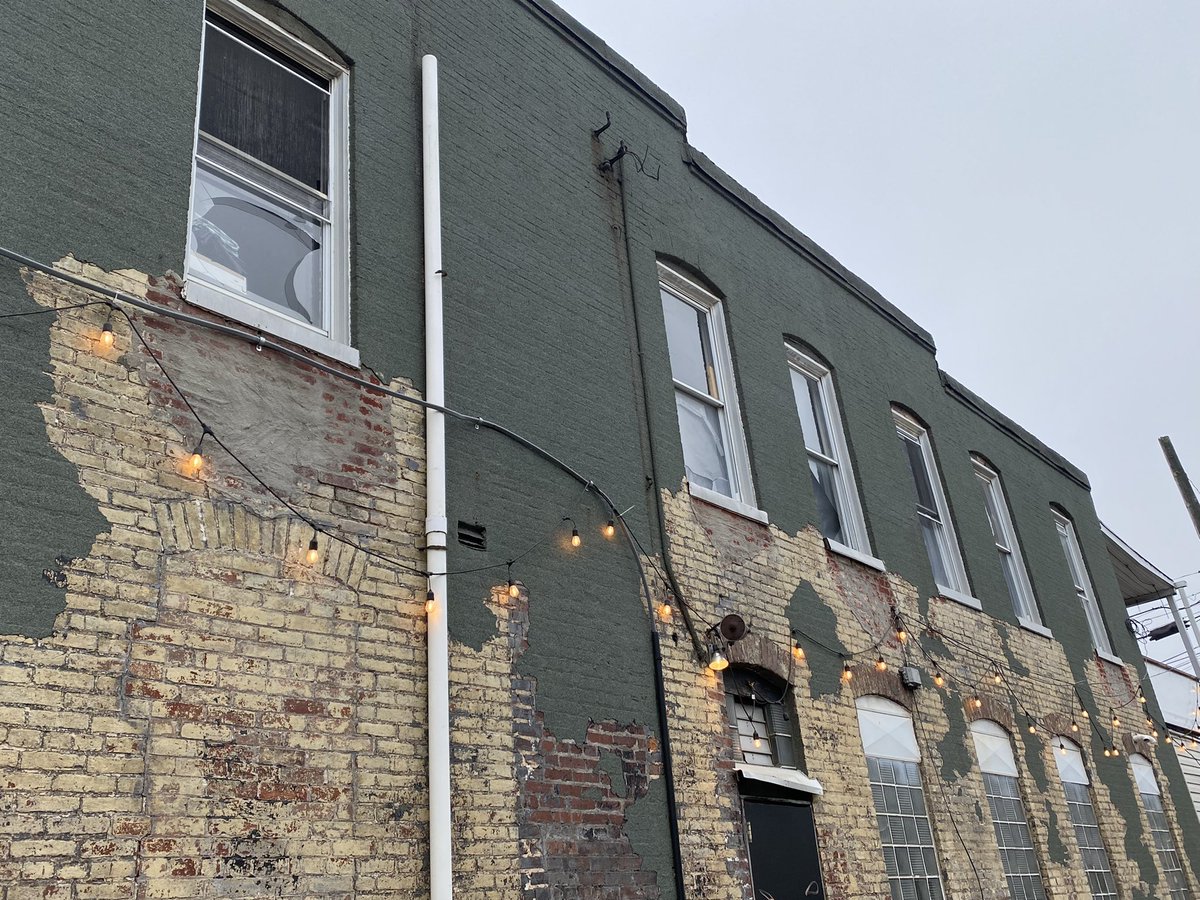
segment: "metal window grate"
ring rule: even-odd
[[[984,773],[985,789],[991,811],[1003,868],[1012,900],[1047,900],[1017,778],[1004,775]]]
[[[1160,796],[1142,792],[1141,796],[1166,884],[1169,891],[1170,900],[1190,900],[1190,896],[1179,856],[1162,805]]]
[[[867,760],[872,794],[877,817],[892,900],[944,900],[937,857],[922,789],[918,765],[913,762],[867,756]]]
[[[1064,782],[1064,788],[1067,796],[1070,819],[1074,826],[1093,900],[1107,900],[1118,896],[1107,853],[1102,840],[1087,784]]]

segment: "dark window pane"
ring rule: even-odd
[[[327,192],[328,93],[317,84],[321,81],[224,23],[210,21],[206,30],[200,116],[200,130],[319,191]]]

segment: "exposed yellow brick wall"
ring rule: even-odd
[[[121,316],[114,314],[115,345],[106,351],[97,340],[107,312],[102,306],[48,315],[54,395],[43,409],[49,442],[70,462],[110,526],[85,557],[66,567],[65,608],[45,640],[0,636],[0,895],[7,900],[29,897],[414,897],[426,891],[424,580],[324,537],[316,566],[303,561],[311,532],[211,443],[198,475],[184,465],[198,433]],[[205,401],[206,416],[219,435],[239,367],[251,367],[277,391],[292,391],[296,408],[330,427],[307,435],[313,442],[335,438],[339,415],[356,416],[360,432],[382,435],[377,447],[338,448],[350,468],[312,466],[274,487],[307,515],[385,556],[419,568],[424,482],[422,415],[412,406],[365,396],[357,388],[231,339],[133,314],[182,389]],[[177,282],[129,273],[112,274],[68,260],[66,266],[91,278],[169,305],[179,305]],[[47,308],[96,298],[41,275],[29,279],[31,296]],[[252,466],[279,447],[244,430],[225,436]],[[230,383],[188,383],[200,356],[230,367]]]
[[[710,623],[733,611],[747,620],[749,636],[730,648],[731,660],[768,669],[794,685],[793,699],[808,773],[826,789],[814,805],[820,853],[830,900],[888,896],[886,876],[857,723],[855,697],[878,692],[910,707],[921,750],[924,786],[948,897],[1008,897],[984,787],[965,722],[977,715],[996,719],[1011,730],[1022,788],[1048,895],[1058,899],[1090,896],[1046,726],[1070,737],[1075,708],[1069,686],[1075,680],[1060,643],[1006,624],[953,601],[935,598],[923,605],[914,588],[894,574],[883,574],[829,552],[815,528],[792,535],[748,521],[678,493],[662,492],[670,549],[679,584],[699,619]],[[735,742],[728,727],[721,678],[698,664],[689,642],[664,641],[669,701],[671,705],[685,871],[693,873],[689,896],[700,898],[750,897],[744,878],[748,863],[733,763]],[[854,654],[852,681],[824,694],[811,691],[812,665],[840,668],[840,661],[801,636],[809,659],[799,666],[788,663],[792,637],[786,608],[801,583],[807,582],[833,614],[835,635],[813,635]],[[1113,869],[1124,896],[1134,889],[1157,897],[1125,850],[1126,824],[1104,783],[1093,775],[1094,801]],[[1101,710],[1124,703],[1122,733],[1140,730],[1144,714],[1132,697],[1137,683],[1135,672],[1098,660],[1089,663],[1081,695],[1094,697]],[[961,741],[971,763],[967,771],[944,777],[942,751],[948,741]],[[950,683],[943,690],[932,685],[933,664],[915,645],[920,640],[950,650],[935,655]],[[897,672],[907,656],[924,673],[925,685],[913,694],[901,686]],[[1102,744],[1076,734],[1092,772]],[[1038,785],[1026,762],[1026,742],[1044,770],[1046,789]],[[996,685],[982,657],[1001,661],[1006,685]],[[893,608],[913,636],[903,648],[895,634]],[[1044,725],[1030,736],[1025,710]],[[977,713],[968,699],[977,690],[984,704]],[[882,655],[888,671],[876,672],[872,661]],[[1057,846],[1065,848],[1066,862],[1055,861]],[[935,639],[925,635],[922,619],[935,631]]]

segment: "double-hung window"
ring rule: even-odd
[[[1131,754],[1130,761],[1154,842],[1170,900],[1189,900],[1190,894],[1178,851],[1163,807],[1159,785],[1152,765],[1146,757],[1140,754]]]
[[[796,757],[792,733],[783,705],[788,697],[786,686],[773,681],[764,682],[750,670],[733,667],[725,671],[724,678],[729,722],[736,730],[741,759],[745,764],[796,768]]]
[[[720,298],[674,270],[659,264],[659,273],[662,303],[686,473],[691,491],[697,496],[747,512],[753,511],[755,503]]]
[[[973,458],[975,472],[983,490],[985,511],[999,557],[1002,570],[1014,611],[1020,623],[1026,625],[1040,626],[1041,621],[1026,567],[1023,560],[998,473],[979,458]]]
[[[198,123],[186,264],[189,300],[259,329],[354,364],[358,357],[349,346],[348,73],[336,62],[232,0],[212,4],[205,18]]]
[[[1009,734],[997,723],[987,720],[975,720],[970,727],[982,774],[1004,873],[1012,900],[1047,900],[1018,779],[1018,772]]]
[[[1073,524],[1069,518],[1054,510],[1054,520],[1077,597],[1083,609],[1091,635],[1095,649],[1105,655],[1112,656],[1112,647],[1084,563]]]
[[[978,601],[969,600],[969,587],[947,503],[943,492],[927,430],[912,418],[895,408],[893,412],[899,438],[916,490],[918,521],[924,543],[938,589],[953,598],[967,600],[974,606]]]
[[[1057,750],[1055,757],[1066,795],[1070,820],[1074,828],[1093,900],[1109,900],[1118,896],[1115,882],[1090,795],[1090,781],[1079,746],[1060,737],[1056,742]]]
[[[903,707],[886,698],[870,695],[857,699],[858,719],[892,900],[942,900],[943,896],[939,865],[923,790],[919,767],[920,755],[911,718]]]
[[[786,349],[792,386],[806,451],[821,532],[832,544],[845,546],[868,555],[870,550],[847,445],[843,431],[831,373],[826,366],[789,344]]]

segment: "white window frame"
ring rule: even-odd
[[[827,544],[833,550],[858,559],[865,556],[874,561],[860,501],[853,467],[842,424],[841,414],[831,371],[828,367],[790,342],[784,342],[789,370],[816,384],[821,409],[814,412],[821,417],[831,445],[832,455],[814,450],[805,443],[806,463],[814,460],[823,463],[832,468],[838,515],[841,523],[844,542],[825,537]]]
[[[1105,658],[1120,664],[1113,651],[1105,623],[1094,592],[1089,572],[1084,562],[1072,519],[1052,508],[1052,513],[1076,595],[1082,607],[1096,652]]]
[[[672,377],[675,391],[717,409],[734,497],[689,482],[689,492],[695,497],[760,522],[767,523],[767,515],[757,508],[752,476],[742,422],[722,301],[702,286],[659,261],[658,272],[660,288],[704,315],[713,357],[714,374],[719,399],[714,398]]]
[[[328,219],[323,227],[322,286],[323,327],[318,328],[271,309],[244,296],[207,281],[190,269],[190,249],[185,252],[186,299],[190,302],[240,322],[256,330],[308,348],[320,354],[357,367],[360,361],[358,350],[351,346],[350,290],[349,73],[345,67],[235,0],[208,0],[206,10],[237,27],[303,67],[330,81],[329,108]],[[192,190],[189,205],[186,247],[190,248],[198,152],[200,143],[200,95],[204,69],[204,40],[209,24],[206,16],[202,21],[202,38],[192,164]]]
[[[1104,836],[1101,830],[1090,788],[1090,779],[1080,746],[1073,741],[1061,736],[1055,739],[1055,758],[1068,807],[1069,819],[1076,833],[1077,846],[1081,853],[1081,862],[1091,890],[1094,875],[1104,878],[1112,886],[1112,890],[1099,893],[1092,891],[1093,900],[1115,900],[1119,895]],[[1084,787],[1085,800],[1072,799],[1066,788],[1067,783]],[[1088,807],[1088,813],[1079,817],[1075,814],[1077,807]],[[1085,844],[1085,837],[1089,838],[1094,835],[1096,841]]]
[[[995,833],[1003,871],[1012,896],[1039,897],[1045,900],[1046,896],[1040,858],[1032,838],[1024,795],[1020,788],[1020,778],[1009,732],[994,720],[978,719],[971,722],[969,728],[971,732]],[[1024,871],[1013,863],[1024,858],[1033,858],[1033,871]],[[1019,810],[1002,802],[1006,800],[1019,803]],[[1009,792],[992,793],[993,784]]]
[[[1181,856],[1162,801],[1162,795],[1154,768],[1149,758],[1139,753],[1130,754],[1129,760],[1154,845],[1158,856],[1160,871],[1164,877],[1160,882],[1160,887],[1164,884],[1170,895],[1169,900],[1189,900],[1190,894],[1187,877],[1181,862]]]
[[[936,583],[940,595],[980,610],[983,605],[971,593],[954,525],[943,489],[940,475],[927,429],[910,416],[898,409],[892,408],[893,415],[898,435],[902,441],[907,439],[919,445],[939,517],[938,546],[942,552],[944,568],[953,584]],[[910,462],[905,453],[904,465],[908,470]],[[917,515],[933,521],[921,513],[918,508]]]
[[[942,881],[942,867],[920,766],[921,756],[911,716],[908,710],[894,701],[878,695],[864,695],[856,699],[856,709],[862,747],[867,760],[873,805],[881,837],[886,871],[889,847],[895,855],[920,850],[923,859],[925,849],[932,850],[933,865],[923,864],[927,874],[899,871],[886,873],[893,891],[907,881],[914,883],[919,879],[936,884],[935,895],[940,898],[948,896]],[[884,793],[889,789],[915,791],[920,798],[924,812],[889,811]],[[872,763],[882,769],[881,763],[893,768],[898,764],[910,774],[915,771],[915,782],[877,782],[871,775]],[[911,820],[919,837],[914,845],[908,838],[898,840],[891,824],[897,819]],[[930,834],[927,844],[920,840],[920,819]],[[886,824],[890,839],[882,838]],[[884,808],[879,807],[883,797]]]
[[[1010,592],[1010,598],[1019,624],[1026,628],[1040,630],[1044,628],[1036,600],[1011,517],[999,473],[978,456],[971,456],[974,469],[986,495],[985,504],[989,501],[996,514],[995,526],[1001,533],[994,538],[1002,569],[1006,564],[1011,566],[1012,578],[1011,586],[1016,592],[1015,596]]]

